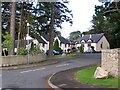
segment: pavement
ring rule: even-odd
[[[16,65],[10,66],[0,67],[0,70],[11,70],[22,69],[35,67],[39,67],[49,65],[60,63],[62,60],[63,62],[65,58],[72,58],[70,57],[62,57],[64,56],[60,57],[46,58],[45,60],[38,62],[30,64]],[[57,59],[56,60],[56,58],[57,58]],[[59,59],[60,59],[60,60],[59,61]]]
[[[101,86],[93,85],[89,85],[78,81],[75,77],[75,73],[80,70],[87,67],[92,66],[97,64],[92,64],[94,65],[90,65],[76,68],[62,71],[55,74],[49,79],[51,80],[49,80],[53,87],[54,85],[55,89],[56,87],[63,90],[67,90],[70,89],[75,90],[73,89],[77,90],[75,89],[82,90],[102,90],[100,89],[105,90],[120,90],[119,88],[110,88]]]

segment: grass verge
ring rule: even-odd
[[[102,86],[109,87],[118,88],[118,82],[120,79],[112,77],[113,76],[109,76],[108,79],[95,79],[94,77],[94,73],[96,69],[97,66],[91,66],[93,67],[89,67],[79,71],[75,73],[75,77],[78,78],[76,79],[83,83],[88,84]]]

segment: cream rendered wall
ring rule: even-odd
[[[84,52],[88,51],[88,43],[85,43],[84,46]],[[95,51],[96,51],[96,43],[91,43],[91,46],[93,46]]]
[[[91,46],[93,46],[95,51],[96,51],[96,43],[91,43]]]
[[[85,53],[88,49],[88,44],[86,43],[84,43],[84,51]]]
[[[49,43],[42,35],[41,37],[47,44],[46,43],[44,47],[42,47],[44,51],[49,50]]]
[[[100,51],[105,49],[109,49],[110,47],[110,45],[105,36],[103,36],[96,45],[96,51]],[[101,43],[103,43],[103,48],[101,48]]]
[[[81,45],[82,44],[77,44],[76,47],[80,47]]]

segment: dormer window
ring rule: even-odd
[[[83,39],[81,42],[81,46],[84,47],[85,41]]]
[[[87,42],[88,42],[88,47],[90,47],[92,42],[93,41],[89,39]]]
[[[92,43],[92,39],[91,41],[90,39],[86,42],[91,43]]]
[[[83,41],[82,39],[81,43],[85,43],[84,39]]]

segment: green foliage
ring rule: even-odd
[[[55,50],[61,52],[61,49],[59,47],[59,43],[57,39],[56,38],[53,48]]]
[[[81,45],[80,47],[80,53],[83,53],[84,51],[84,49]]]
[[[92,21],[93,25],[92,27],[94,28],[89,31],[85,33],[88,34],[92,34],[101,33],[105,33],[105,35],[107,38],[110,44],[111,48],[120,48],[120,39],[119,41],[120,35],[120,24],[119,26],[120,22],[120,13],[118,10],[117,12],[116,4],[119,9],[120,7],[120,2],[116,2],[116,3],[114,2],[109,3],[111,2],[109,2],[105,2],[107,3],[103,3],[105,4],[100,6],[95,6],[95,15],[93,15],[93,19]]]
[[[36,54],[40,54],[41,52],[40,47],[39,49],[39,45],[33,44],[33,43],[32,41],[31,47],[29,53],[33,55]]]
[[[81,35],[81,32],[79,31],[73,31],[75,32],[71,32],[69,38],[72,40],[76,40],[80,39]]]
[[[27,55],[27,50],[24,48],[20,48],[18,52],[18,55]]]
[[[118,88],[118,83],[119,79],[117,78],[115,78],[111,76],[108,77],[108,79],[98,79],[94,78],[94,73],[96,69],[96,66],[92,66],[94,67],[89,67],[79,71],[76,73],[75,74],[76,78],[82,83],[84,83],[88,84],[101,86],[112,87]]]
[[[5,40],[3,41],[2,46],[5,48],[7,48],[8,52],[9,55],[11,51],[13,46],[13,40],[9,33],[7,32],[5,32],[5,35],[2,35]]]
[[[73,17],[72,12],[67,6],[68,1],[63,1],[59,2],[38,2],[35,4],[32,2],[16,2],[16,16],[15,19],[18,20],[15,24],[16,25],[15,34],[15,39],[18,39],[18,32],[20,32],[20,37],[19,35],[20,40],[24,39],[25,36],[27,32],[27,23],[31,24],[30,25],[29,30],[31,32],[35,32],[42,33],[42,31],[46,33],[46,32],[50,34],[50,35],[52,38],[52,31],[57,27],[62,28],[62,22],[69,22],[71,26],[73,24],[72,19]],[[2,13],[3,17],[2,24],[3,22],[2,29],[4,34],[4,31],[8,31],[10,26],[9,27],[10,23],[9,21],[11,9],[11,3],[5,3],[3,1],[2,6]],[[49,48],[50,52],[53,48],[53,38],[50,39],[50,45],[51,47]],[[20,42],[19,46],[22,47],[24,46],[24,43],[22,42]],[[18,15],[17,13],[18,11],[19,13]],[[57,34],[60,35],[60,34],[61,33]],[[7,26],[4,26],[5,25]]]

